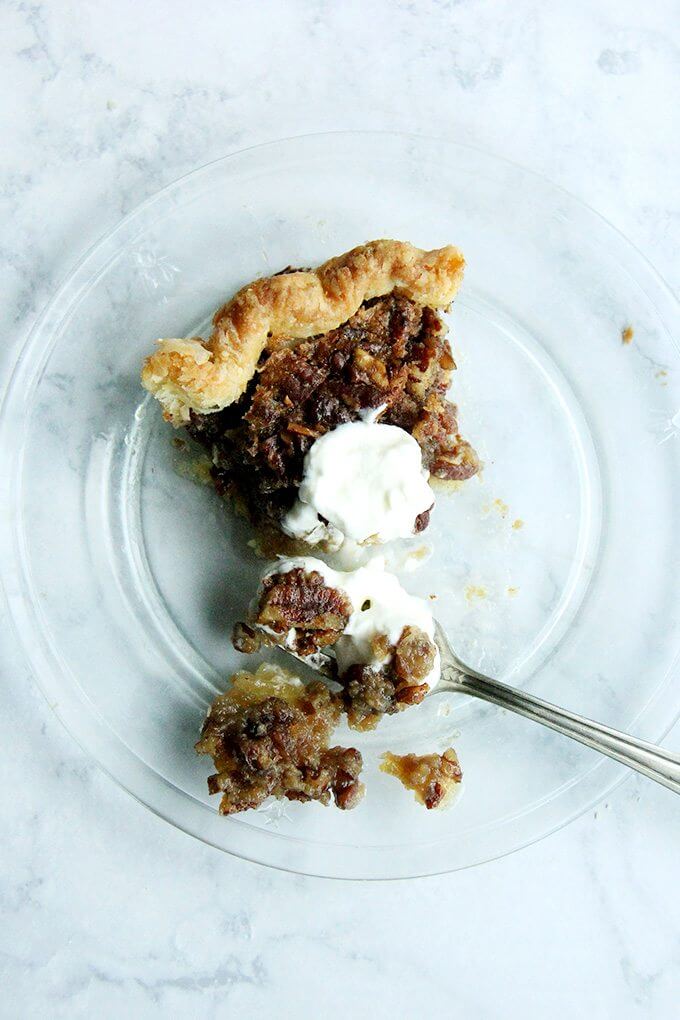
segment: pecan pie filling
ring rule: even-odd
[[[384,715],[391,715],[413,705],[421,704],[429,689],[427,680],[434,666],[436,649],[428,635],[418,628],[406,626],[395,644],[391,649],[383,637],[383,650],[391,653],[387,662],[378,666],[354,663],[341,677],[343,703],[348,717],[348,723],[354,730],[373,730]]]
[[[266,575],[262,582],[258,606],[251,622],[238,622],[234,628],[233,643],[238,650],[249,655],[264,645],[285,644],[302,657],[310,656],[335,643],[341,636],[350,618],[352,607],[346,594],[327,584],[321,574],[298,567],[288,572]]]
[[[416,801],[429,809],[441,807],[461,781],[462,773],[455,751],[451,747],[442,754],[417,755],[413,754],[397,755],[390,752],[383,754],[380,770],[397,778],[405,788],[414,791]]]
[[[264,664],[254,673],[243,671],[234,675],[229,690],[216,698],[205,721],[196,751],[213,757],[216,773],[208,778],[209,792],[221,794],[219,813],[229,814],[260,806],[269,796],[299,801],[319,801],[327,805],[331,799],[340,809],[354,808],[363,797],[364,788],[358,777],[362,768],[361,753],[354,748],[329,747],[330,736],[340,720],[341,709],[337,697],[321,682],[304,685],[290,674],[274,666]]]
[[[317,653],[336,645],[337,655],[329,660],[334,679],[342,686],[340,697],[350,727],[359,730],[375,729],[383,715],[390,715],[421,702],[437,679],[438,659],[435,641],[415,622],[405,622],[408,616],[431,628],[431,615],[422,602],[406,594],[393,576],[371,567],[348,573],[334,572],[312,558],[302,558],[280,568],[264,576],[257,599],[247,622],[236,623],[232,640],[237,650],[250,655],[264,646],[282,646],[303,657],[312,657]],[[404,601],[395,613],[389,599],[396,595]],[[371,610],[378,612],[376,625],[371,620]],[[392,629],[392,636],[382,629]]]
[[[385,407],[379,421],[402,428],[414,437],[422,450],[423,464],[432,477],[448,481],[465,479],[476,473],[480,464],[470,445],[458,433],[457,408],[445,399],[454,363],[444,326],[437,312],[396,293],[366,301],[345,324],[321,336],[262,353],[258,369],[240,400],[210,415],[191,411],[187,431],[207,449],[213,461],[212,475],[218,492],[234,501],[256,525],[276,527],[293,505],[303,476],[303,461],[314,440],[341,424],[358,420],[367,409]],[[414,520],[414,531],[422,531],[429,522],[428,510]]]

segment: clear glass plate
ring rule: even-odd
[[[124,787],[171,823],[226,851],[279,868],[348,879],[406,877],[458,869],[502,855],[550,832],[607,794],[624,770],[531,723],[466,698],[438,695],[360,738],[369,794],[356,811],[344,813],[318,805],[274,804],[232,819],[219,817],[205,787],[210,764],[191,750],[207,706],[239,661],[229,642],[230,627],[249,599],[261,564],[247,544],[250,535],[209,488],[197,484],[171,430],[139,385],[139,365],[156,337],[192,335],[243,282],[290,265],[312,265],[372,237],[397,237],[431,248],[451,241],[462,248],[469,262],[465,283],[450,316],[461,427],[485,460],[484,473],[453,494],[440,496],[426,539],[436,552],[405,580],[417,592],[436,595],[436,612],[469,662],[553,701],[651,740],[661,739],[680,709],[680,367],[677,302],[644,258],[597,214],[541,178],[484,152],[447,142],[398,135],[350,133],[292,139],[248,150],[198,170],[161,192],[126,219],[83,259],[41,318],[22,352],[2,409],[3,503],[11,524],[11,546],[1,568],[11,612],[36,676],[51,706],[84,748]],[[464,789],[451,810],[427,813],[394,780],[377,771],[378,752],[439,749],[454,744],[464,769]],[[622,344],[621,329],[634,327],[633,343]]]

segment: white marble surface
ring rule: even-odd
[[[634,777],[607,803],[541,843],[496,863],[443,878],[381,885],[345,884],[287,876],[229,859],[175,831],[131,800],[85,759],[45,706],[3,620],[2,643],[2,840],[0,844],[0,1015],[10,1017],[255,1015],[257,1009],[275,1016],[422,1016],[668,1018],[677,1015],[680,974],[678,867],[680,813],[672,794]],[[138,202],[187,170],[231,150],[280,136],[340,128],[405,128],[475,142],[543,172],[596,207],[648,254],[673,287],[680,286],[678,165],[680,161],[680,20],[675,0],[580,0],[568,5],[512,0],[485,2],[208,2],[186,5],[173,0],[108,5],[58,0],[52,3],[5,3],[0,11],[2,146],[2,368],[6,372],[33,318],[82,252]],[[677,727],[667,744],[680,751]]]

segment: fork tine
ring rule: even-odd
[[[435,618],[434,622],[435,630],[435,639],[440,652],[441,664],[442,670],[451,666],[458,667],[459,661],[452,648],[448,638],[441,624]]]
[[[285,646],[279,645],[280,650],[297,661],[303,664],[313,671],[328,679],[336,679],[336,672],[334,668],[334,660],[328,653],[322,652],[318,652],[308,656],[303,656],[298,654],[293,650]]]
[[[439,649],[440,653],[442,675],[448,671],[452,671],[456,674],[483,680],[489,680],[489,677],[470,666],[466,662],[462,660],[454,650],[441,624],[435,618],[435,640]]]

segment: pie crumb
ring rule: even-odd
[[[519,591],[519,587],[509,587],[506,589],[508,596],[513,597],[517,595]]]
[[[413,572],[432,555],[433,549],[429,543],[424,543],[414,548],[407,550],[403,557],[401,568],[409,572]]]
[[[630,325],[626,325],[621,331],[621,339],[623,344],[627,345],[631,344],[634,336],[634,328]]]
[[[417,802],[424,805],[428,809],[438,808],[444,804],[461,780],[462,774],[456,753],[451,747],[442,754],[417,755],[413,754],[399,755],[387,752],[382,755],[380,771],[397,778],[405,788],[413,791]]]
[[[513,530],[518,530],[522,529],[524,525],[524,521],[522,519],[518,518],[513,521],[512,526]]]
[[[483,586],[473,585],[471,584],[465,587],[465,598],[470,602],[476,599],[483,599],[487,597],[487,590]]]

